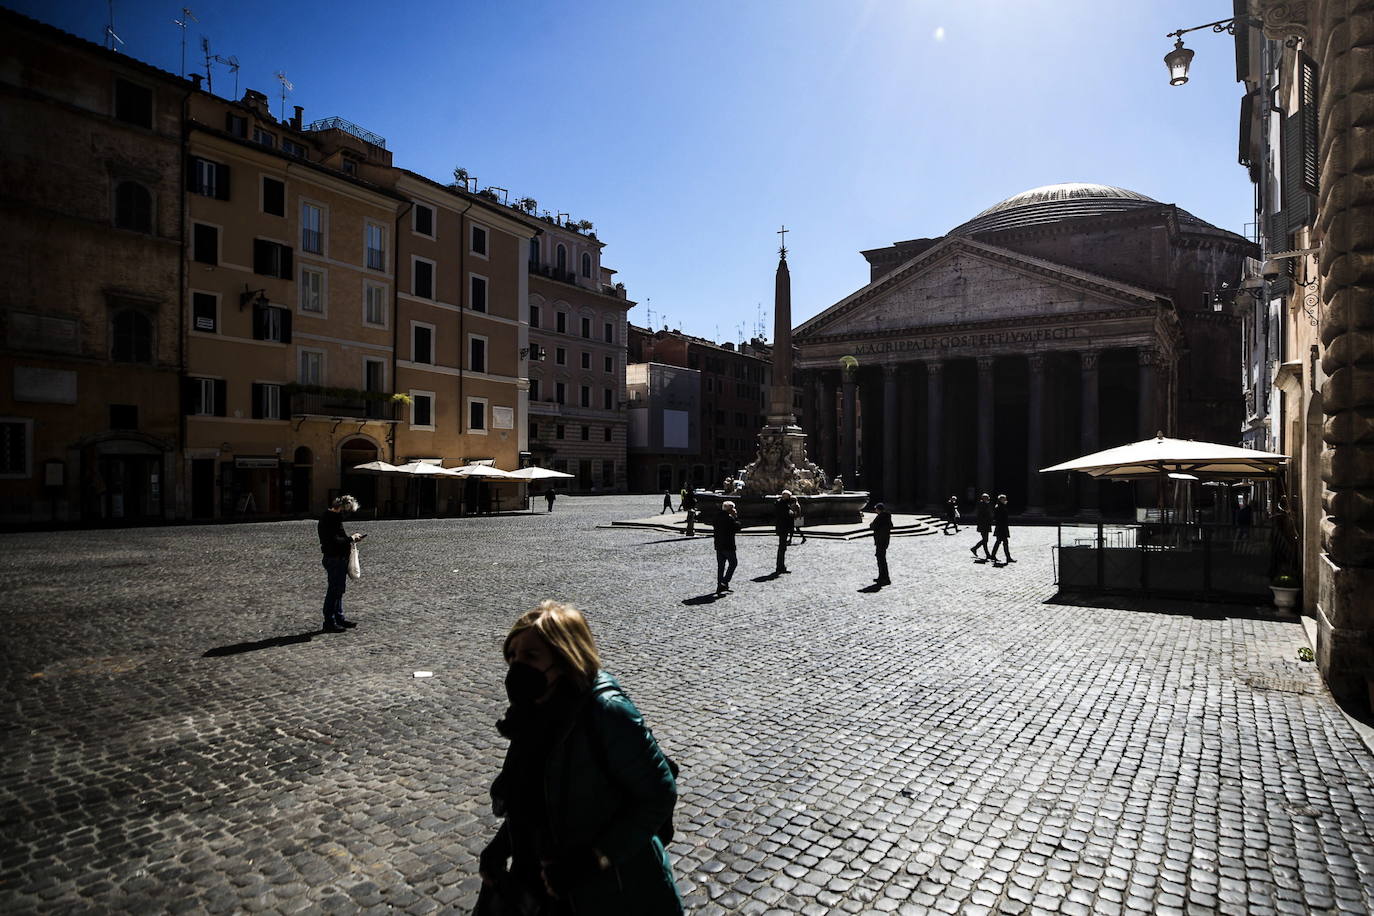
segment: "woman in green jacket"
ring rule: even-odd
[[[586,619],[573,607],[547,600],[518,619],[505,640],[506,688],[511,704],[497,728],[511,742],[503,767],[491,790],[494,812],[505,819],[496,836],[479,857],[483,886],[475,913],[531,916],[633,914],[674,916],[683,912],[660,831],[671,821],[677,787],[670,766],[635,706],[612,675],[600,670],[600,660]]]

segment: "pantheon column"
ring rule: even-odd
[[[1099,370],[1098,365],[1100,354],[1096,351],[1085,351],[1080,354],[1081,388],[1080,453],[1086,455],[1099,450]],[[1081,474],[1079,515],[1084,518],[1095,519],[1100,517],[1098,482],[1087,474]]]
[[[996,356],[978,356],[977,360],[978,386],[977,421],[978,442],[977,471],[978,478],[976,486],[979,492],[995,493],[997,483],[994,479],[994,413],[995,409],[994,368]]]
[[[1028,456],[1027,503],[1024,515],[1039,516],[1044,514],[1044,480],[1039,468],[1045,466],[1043,427],[1044,375],[1047,355],[1040,353],[1028,355]]]
[[[842,429],[841,440],[840,473],[844,478],[846,486],[854,486],[857,464],[857,436],[858,432],[857,417],[856,380],[854,370],[844,369],[842,377]]]
[[[939,510],[944,482],[943,439],[943,364],[937,360],[925,362],[927,389],[927,434],[926,463],[927,479],[926,494],[927,502],[935,511]]]
[[[1137,348],[1138,369],[1138,439],[1152,438],[1163,427],[1156,420],[1157,397],[1156,393],[1157,359],[1156,350],[1148,347]]]
[[[883,364],[883,500],[890,505],[898,500],[899,477],[899,443],[900,427],[898,405],[898,375],[900,367],[894,363]]]
[[[898,498],[903,507],[915,507],[918,496],[917,492],[919,484],[916,471],[918,450],[916,409],[917,401],[912,370],[914,364],[902,364],[899,379],[899,399],[900,411],[898,423],[900,430],[901,477],[898,489]]]

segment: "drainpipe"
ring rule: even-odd
[[[393,245],[393,280],[392,284],[393,300],[392,320],[393,330],[393,343],[391,363],[392,375],[392,387],[395,388],[397,377],[397,356],[399,345],[399,243],[401,221],[413,207],[413,202],[406,201],[394,220]],[[390,463],[395,463],[396,456],[395,435],[395,423],[392,422],[388,437],[390,450]]]

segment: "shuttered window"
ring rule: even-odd
[[[1302,143],[1301,159],[1302,165],[1302,179],[1305,189],[1313,194],[1317,194],[1319,173],[1318,150],[1319,141],[1318,132],[1318,90],[1316,66],[1310,59],[1303,57],[1299,62],[1301,131]]]
[[[293,276],[293,250],[288,246],[262,239],[254,239],[254,272],[266,276],[288,279]]]

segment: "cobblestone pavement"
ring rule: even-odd
[[[601,525],[652,511],[653,496],[559,500],[555,513],[480,519],[350,523],[366,532],[363,581],[348,590],[348,610],[362,625],[340,636],[316,633],[323,580],[312,522],[0,536],[3,701],[0,795],[0,911],[25,912],[464,912],[476,896],[475,855],[494,830],[485,793],[505,748],[492,726],[502,707],[500,640],[513,617],[547,595],[587,608],[609,668],[620,675],[668,751],[683,764],[674,856],[684,898],[696,913],[1171,913],[1370,912],[1374,905],[1374,761],[1295,650],[1306,643],[1299,623],[1225,608],[1197,615],[1054,605],[1049,527],[1014,530],[1017,563],[1001,569],[969,562],[970,533],[893,540],[893,587],[864,592],[875,572],[869,543],[812,540],[789,555],[793,575],[753,582],[772,567],[773,538],[743,538],[736,593],[714,601],[711,541]]]

